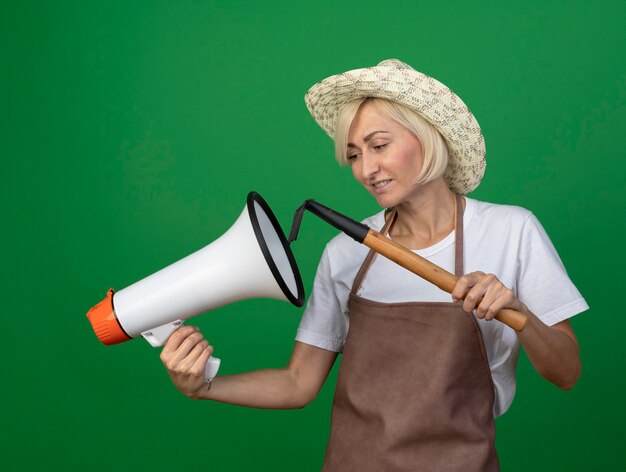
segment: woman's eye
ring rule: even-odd
[[[380,151],[386,148],[388,144],[389,143],[383,143],[385,144],[380,144],[373,146],[374,150],[379,151]]]
[[[352,154],[347,156],[347,160],[350,161],[354,160],[359,157],[359,154]]]

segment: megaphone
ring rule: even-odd
[[[229,230],[211,244],[143,279],[117,292],[111,288],[104,299],[88,311],[87,316],[98,339],[105,345],[119,344],[141,335],[154,347],[162,346],[172,333],[187,319],[204,312],[240,300],[254,298],[270,298],[288,301],[299,307],[304,304],[304,291],[301,277],[292,252],[279,223],[268,205],[257,192],[249,192],[245,209]],[[207,364],[206,378],[211,379],[216,375],[220,360],[212,357]]]

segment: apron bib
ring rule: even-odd
[[[322,472],[487,471],[499,471],[499,466],[495,448],[495,425],[493,416],[494,388],[481,334],[474,316],[463,311],[460,303],[432,302],[385,303],[364,299],[356,295],[377,253],[370,251],[355,279],[349,301],[350,325],[343,352],[332,410],[331,431]],[[461,198],[456,196],[455,274],[463,274],[463,211]],[[393,222],[393,216],[381,231],[385,234]]]

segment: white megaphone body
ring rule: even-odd
[[[276,218],[267,204],[257,192],[249,192],[247,199],[247,205],[233,226],[217,240],[205,247],[120,291],[109,290],[106,297],[88,312],[87,316],[98,339],[105,345],[118,344],[142,335],[153,347],[161,346],[184,320],[209,310],[240,300],[252,298],[272,298],[288,301],[299,307],[304,304],[304,292],[301,277],[291,250]],[[210,357],[206,370],[206,379],[212,379],[216,375],[220,360]]]

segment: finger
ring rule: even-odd
[[[198,332],[195,332],[188,336],[184,340],[172,355],[171,358],[173,362],[179,362],[186,358],[190,353],[196,346],[204,341],[204,338],[202,334]]]
[[[467,293],[463,301],[463,308],[468,314],[477,307],[483,299],[488,290],[491,285],[497,282],[497,278],[492,274],[486,274],[481,276],[479,280]]]
[[[478,281],[482,273],[478,272],[472,272],[459,277],[451,294],[454,302],[462,301],[465,297],[467,293]]]
[[[170,336],[165,345],[161,354],[168,355],[175,352],[185,339],[192,334],[198,331],[198,328],[191,326],[184,326],[179,328]]]
[[[476,308],[476,315],[478,318],[490,320],[499,312],[501,305],[498,301],[502,291],[503,285],[499,284],[493,285],[493,284],[488,287],[479,304]]]
[[[179,368],[184,371],[190,371],[198,359],[201,355],[209,346],[209,342],[203,339],[200,343],[196,344],[184,358],[179,361]]]
[[[203,350],[196,361],[192,366],[192,370],[198,374],[202,373],[204,375],[206,369],[206,365],[213,352],[213,347],[209,345]]]
[[[498,289],[494,300],[485,313],[485,319],[490,320],[494,319],[501,310],[505,308],[512,308],[517,300],[517,299],[513,293],[507,286],[501,285]]]

